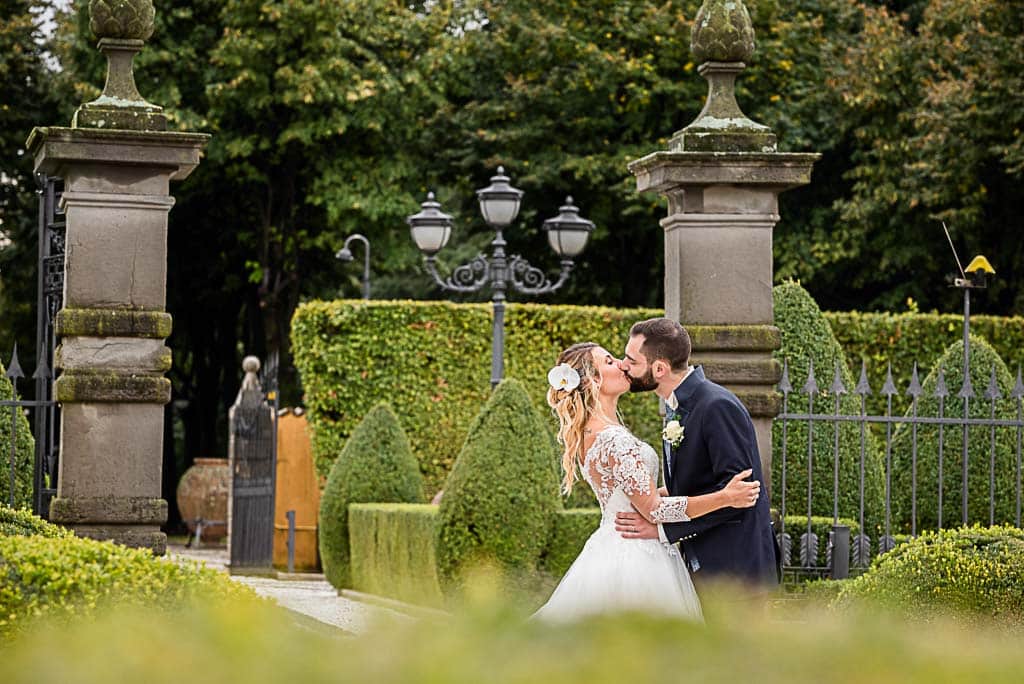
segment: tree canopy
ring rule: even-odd
[[[456,221],[452,244],[438,256],[446,269],[485,249],[492,235],[481,219],[473,195],[502,164],[525,195],[521,217],[506,234],[509,250],[553,271],[556,264],[539,228],[569,194],[597,227],[567,286],[545,301],[658,307],[662,296],[662,198],[637,193],[627,162],[666,146],[668,137],[697,117],[707,89],[689,52],[689,34],[700,0],[288,0],[167,0],[158,4],[156,32],[135,62],[140,93],[166,109],[172,128],[213,133],[203,164],[173,191],[177,201],[170,218],[168,308],[175,318],[173,384],[184,409],[186,458],[224,451],[225,411],[238,384],[241,355],[282,352],[282,400],[296,404],[301,394],[289,362],[287,332],[293,310],[304,297],[359,296],[359,269],[340,264],[333,256],[348,235],[359,231],[370,239],[373,289],[376,297],[438,297],[404,222],[431,189]],[[902,308],[908,296],[924,308],[957,309],[957,295],[943,280],[955,267],[939,223],[945,220],[963,259],[984,252],[999,275],[975,305],[993,314],[1020,311],[1024,244],[1014,236],[1022,203],[1015,189],[1024,171],[1020,93],[1024,4],[997,0],[749,0],[759,48],[738,82],[738,100],[749,117],[773,127],[784,150],[822,152],[810,185],[784,194],[775,235],[777,278],[798,277],[824,309]],[[34,325],[34,189],[22,145],[33,125],[67,124],[75,107],[98,94],[105,66],[87,26],[87,3],[0,1],[0,77],[5,86],[0,167],[0,257],[1,353],[17,333],[26,348]],[[57,8],[57,30],[44,34],[36,6]]]

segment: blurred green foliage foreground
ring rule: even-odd
[[[41,628],[0,646],[0,682],[74,681],[83,683],[120,681],[171,682],[276,682],[471,683],[556,682],[560,684],[674,680],[700,682],[918,682],[955,681],[1019,682],[1024,666],[1024,637],[1010,630],[967,629],[937,620],[924,629],[908,629],[906,624],[878,614],[829,613],[807,610],[779,616],[778,611],[755,611],[724,596],[706,602],[707,625],[659,620],[639,615],[623,615],[571,625],[537,624],[498,598],[499,592],[478,587],[474,600],[452,618],[406,620],[380,625],[357,637],[306,630],[270,608],[246,601],[230,607],[224,603],[154,614],[136,610],[102,614],[93,622],[78,622],[51,629]]]
[[[386,683],[555,682],[568,684],[673,679],[700,682],[918,682],[955,681],[1018,682],[1024,669],[1024,633],[1021,629],[1022,532],[1009,528],[969,528],[922,536],[875,562],[870,573],[848,583],[828,583],[800,599],[777,597],[758,605],[726,586],[702,594],[706,624],[668,621],[641,615],[619,615],[573,624],[543,624],[529,620],[530,605],[488,571],[471,572],[452,614],[414,619],[396,616],[357,636],[297,618],[218,573],[150,556],[144,552],[74,537],[26,513],[7,510],[0,521],[0,643],[0,682],[153,682],[361,682]]]

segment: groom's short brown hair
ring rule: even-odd
[[[631,327],[630,336],[643,335],[645,339],[641,347],[641,351],[649,363],[659,359],[667,361],[674,372],[682,371],[687,367],[691,351],[691,340],[686,330],[676,321],[662,317],[657,317],[638,322]]]

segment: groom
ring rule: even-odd
[[[678,322],[665,318],[654,318],[633,324],[621,366],[631,383],[632,391],[654,391],[667,403],[667,422],[675,420],[683,427],[682,437],[663,444],[665,481],[670,496],[689,496],[709,493],[723,488],[736,473],[752,468],[752,479],[764,482],[754,428],[747,410],[734,394],[705,378],[702,368],[689,365],[691,345],[688,333]],[[744,509],[724,508],[687,522],[652,525],[637,513],[618,513],[615,527],[625,538],[659,538],[666,543],[680,542],[685,559],[698,585],[700,580],[732,579],[757,588],[777,585],[778,553],[770,520],[766,486],[761,488],[760,498],[753,507]]]

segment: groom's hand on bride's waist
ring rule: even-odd
[[[616,516],[615,526],[617,531],[625,538],[634,539],[659,539],[658,527],[644,518],[638,512],[618,512]]]

